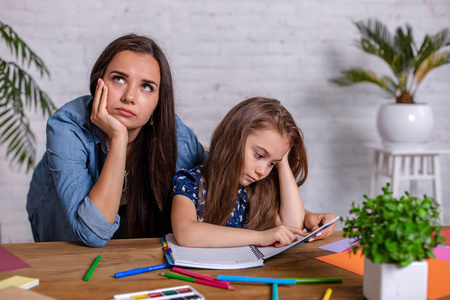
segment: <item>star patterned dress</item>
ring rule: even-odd
[[[194,168],[189,170],[183,169],[177,172],[173,178],[173,195],[183,195],[192,200],[196,208],[197,214],[197,219],[199,222],[203,222],[206,204],[205,201],[207,191],[202,187],[202,196],[199,201],[199,184],[204,185],[204,181],[201,172],[201,166],[197,166]],[[247,193],[245,187],[242,186],[237,193],[237,197],[235,206],[226,225],[229,227],[242,228],[245,223],[245,219],[247,211]]]

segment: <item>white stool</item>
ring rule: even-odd
[[[388,177],[391,184],[390,188],[394,197],[399,197],[403,195],[403,191],[400,191],[399,184],[401,180],[408,180],[410,184],[410,188],[409,192],[411,196],[417,197],[417,182],[420,180],[431,180],[433,184],[434,198],[442,210],[441,178],[439,154],[450,154],[450,148],[431,144],[398,146],[379,144],[364,144],[364,146],[374,150],[374,155],[372,164],[371,175],[369,190],[369,197],[375,197],[375,186],[380,175]]]

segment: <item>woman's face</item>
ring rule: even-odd
[[[135,138],[140,130],[148,121],[158,103],[160,83],[160,70],[159,65],[155,58],[148,54],[138,53],[126,50],[116,54],[106,68],[103,80],[108,88],[107,107],[108,113],[121,122]]]
[[[250,184],[263,179],[268,176],[277,162],[281,161],[284,156],[290,148],[290,144],[288,139],[276,130],[272,129],[259,129],[248,135],[245,146],[244,169],[240,179],[240,185],[247,186]]]

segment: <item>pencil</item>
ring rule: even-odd
[[[276,284],[272,284],[272,300],[279,300],[278,293],[278,284],[274,283]]]
[[[193,278],[192,277],[177,275],[179,274],[166,273],[162,272],[164,273],[158,273],[162,276],[163,276],[176,279],[183,280],[196,283],[207,285],[220,288],[226,289],[235,290],[235,288],[223,283],[219,281],[213,282],[215,281],[210,281],[206,280]]]
[[[159,270],[165,268],[170,268],[171,266],[172,265],[166,263],[164,264],[163,264],[141,268],[133,269],[120,272],[118,272],[114,274],[115,278],[119,278],[123,277],[128,276],[139,274],[146,272],[154,271],[155,270]]]
[[[101,257],[102,256],[98,255],[94,262],[88,271],[84,278],[84,281],[89,281],[90,278],[99,262],[101,258]]]
[[[342,282],[344,278],[340,277],[327,277],[325,278],[286,278],[289,279],[293,279],[295,280],[297,284],[302,283],[325,283]]]
[[[242,282],[251,282],[266,283],[275,284],[273,283],[282,284],[286,284],[295,285],[296,283],[297,282],[293,279],[272,278],[249,277],[245,276],[220,275],[217,275],[217,280]]]
[[[173,266],[172,271],[179,273],[183,275],[191,276],[192,277],[209,281],[217,282],[218,281],[216,278],[205,275],[200,274],[187,270],[178,267],[174,267]],[[230,282],[224,281],[220,281],[220,282],[229,286],[230,284]]]
[[[322,299],[323,300],[329,300],[332,293],[332,289],[328,288],[327,288],[325,293]]]

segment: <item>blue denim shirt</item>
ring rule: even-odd
[[[87,195],[99,177],[108,152],[105,142],[104,133],[90,121],[92,102],[92,96],[82,96],[66,104],[50,117],[47,123],[47,150],[34,170],[28,194],[26,206],[35,241],[82,241],[87,245],[95,247],[101,247],[109,241],[121,223],[118,214],[113,224],[106,219]],[[191,168],[197,165],[202,164],[207,154],[195,135],[177,116],[176,122],[178,153],[176,169]]]
[[[201,166],[197,166],[189,170],[180,170],[173,176],[173,195],[183,195],[192,200],[196,208],[198,222],[203,222],[205,210],[205,200],[207,192],[204,183],[203,176],[201,172]],[[237,228],[243,228],[245,224],[248,205],[248,198],[246,190],[243,185],[238,191],[235,206],[225,226]],[[199,201],[199,185],[203,185],[201,198]]]

